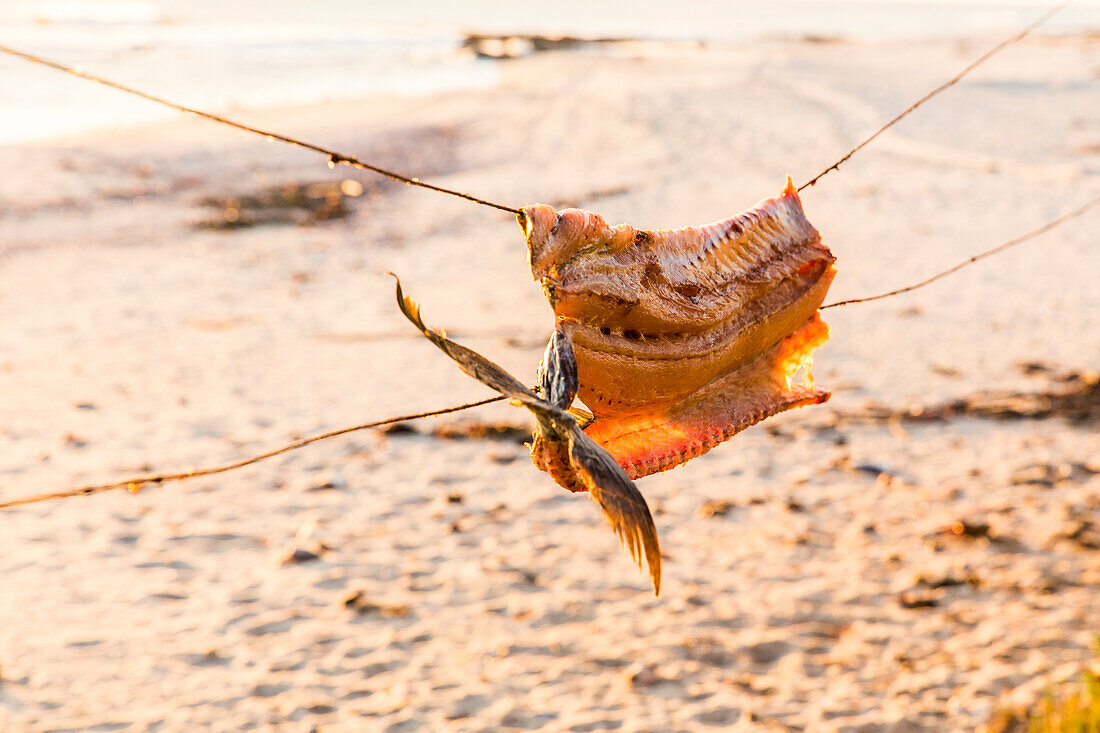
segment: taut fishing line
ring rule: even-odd
[[[189,107],[64,64],[0,44],[1,53],[103,85],[188,114],[325,155],[331,167],[344,164],[385,176],[406,184],[457,197],[481,205],[523,216],[521,209],[480,198],[468,193],[436,185],[368,163],[325,147],[237,122],[216,114]],[[384,419],[317,434],[244,459],[216,466],[176,473],[146,475],[113,482],[21,497],[0,502],[0,510],[53,500],[125,489],[135,493],[145,486],[180,481],[232,471],[319,442],[367,429],[460,411],[503,400],[500,395],[482,400],[435,410]],[[954,85],[983,63],[1001,51],[1027,36],[1072,2],[1068,0],[1051,8],[1025,28],[1002,41],[969,64],[957,74],[916,101],[811,179],[797,188],[799,192],[814,185],[878,137],[932,98]],[[839,301],[823,305],[824,309],[879,300],[920,289],[977,262],[1035,238],[1085,214],[1100,204],[1100,194],[1086,203],[1023,235],[979,253],[918,283],[876,295]]]

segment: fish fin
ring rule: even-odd
[[[641,570],[643,556],[648,567],[655,594],[659,595],[661,576],[661,559],[657,533],[652,516],[643,496],[618,463],[578,428],[574,428],[569,434],[569,459],[576,473],[603,511],[613,530],[627,548]]]
[[[544,413],[553,407],[535,394],[501,367],[474,351],[448,339],[444,333],[430,328],[421,319],[419,304],[404,294],[399,279],[394,275],[396,283],[395,289],[398,306],[403,315],[428,339],[456,362],[465,373],[510,399],[516,400],[537,413]]]

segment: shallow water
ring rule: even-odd
[[[486,87],[496,82],[497,65],[460,52],[466,32],[559,34],[725,43],[764,38],[838,37],[868,39],[1004,33],[1032,21],[1049,3],[982,0],[954,4],[945,0],[837,2],[833,0],[746,1],[721,4],[694,0],[672,4],[649,0],[632,3],[630,14],[619,4],[593,4],[573,0],[551,3],[489,1],[455,4],[432,0],[330,1],[303,10],[300,3],[287,0],[195,0],[184,5],[170,0],[18,0],[0,5],[0,42],[39,53],[202,108],[224,110],[310,103],[378,94],[421,95],[446,89]],[[0,60],[0,144],[65,136],[88,130],[170,118],[174,112],[7,58]],[[1100,29],[1100,0],[1080,0],[1048,23],[1047,32],[1079,32]]]

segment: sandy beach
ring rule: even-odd
[[[833,337],[818,353],[813,374],[832,401],[772,418],[684,467],[638,482],[654,513],[664,555],[662,593],[657,599],[588,496],[567,494],[531,465],[524,444],[529,415],[504,404],[323,443],[220,477],[39,505],[0,513],[0,731],[702,731],[975,731],[1001,709],[1028,704],[1091,664],[1100,623],[1099,215],[1096,211],[1048,235],[908,296],[824,312]],[[399,316],[388,271],[397,273],[428,321],[531,381],[553,319],[529,270],[522,235],[510,215],[326,164],[322,157],[194,119],[0,148],[0,401],[0,498],[228,462],[322,430],[489,397]],[[862,137],[1000,39],[984,36],[941,41],[761,41],[747,44],[623,43],[541,54],[499,63],[495,85],[413,98],[394,96],[233,113],[234,117],[509,205],[579,206],[640,227],[669,228],[720,220],[815,174]],[[1100,187],[1100,39],[1073,34],[1034,37],[1005,52],[803,194],[806,212],[838,259],[831,299],[857,297],[908,284],[1084,204]]]

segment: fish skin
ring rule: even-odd
[[[556,316],[556,327],[572,343],[580,381],[578,395],[595,417],[585,430],[635,478],[673,467],[705,452],[741,430],[777,412],[826,400],[829,393],[813,389],[811,381],[790,385],[785,376],[796,363],[808,376],[813,350],[828,338],[828,330],[816,314],[835,275],[834,258],[806,217],[790,178],[783,192],[730,219],[699,227],[647,232],[622,223],[612,228],[596,214],[575,209],[559,211],[540,205],[524,208],[522,218],[533,276],[540,281]],[[569,490],[583,490],[574,477],[559,470],[567,461],[537,440],[531,451],[536,464]],[[645,435],[645,441],[626,440],[627,434]]]

